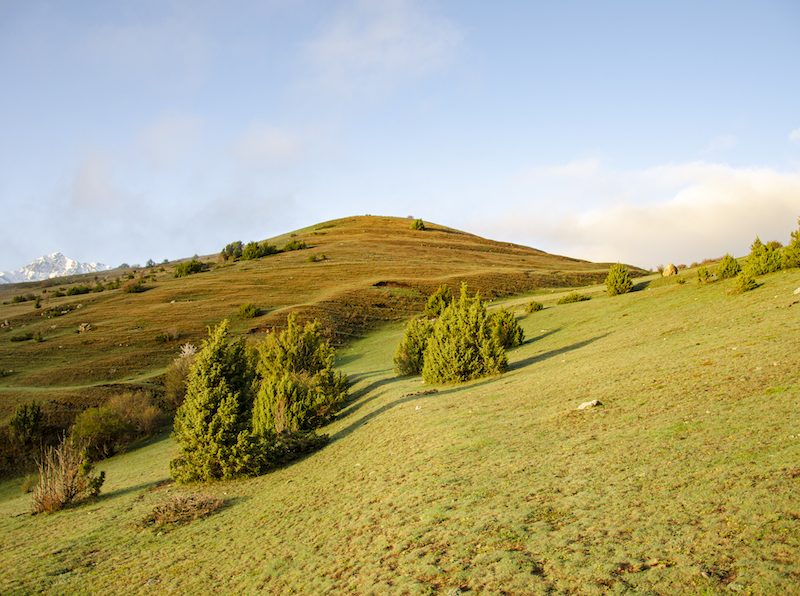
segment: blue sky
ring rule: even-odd
[[[742,255],[755,235],[786,241],[800,213],[800,5],[795,2],[443,2],[400,0],[326,2],[277,0],[253,2],[49,2],[0,0],[0,203],[1,207],[0,270],[13,269],[44,253],[59,250],[74,258],[116,264],[215,252],[231,240],[259,239],[331,218],[355,214],[413,215],[491,237],[594,260],[619,260],[645,266],[698,260],[731,251]]]

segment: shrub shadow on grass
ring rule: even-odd
[[[564,328],[561,327],[541,333],[537,336],[531,337],[523,341],[521,345],[525,345],[541,340],[562,330]]]
[[[510,364],[508,371],[517,370],[562,354],[582,348],[609,335],[609,332],[601,335],[557,349],[544,352]]]
[[[631,292],[635,292],[643,290],[649,287],[653,280],[642,280],[644,281],[635,282],[631,289]]]
[[[423,391],[405,395],[380,407],[330,436],[330,443],[334,442],[347,436],[370,421],[379,416],[394,408],[404,404],[426,399],[435,398],[468,388],[470,389],[482,386],[497,380],[501,376],[494,376],[472,384],[463,384],[443,390],[435,390]],[[379,397],[380,394],[371,397],[360,404],[359,407]]]
[[[381,396],[384,393],[375,391],[386,385],[402,380],[405,377],[398,377],[394,376],[376,380],[352,394],[345,407],[337,414],[336,418],[340,419],[354,413],[369,403]],[[367,397],[371,392],[375,392],[375,394]],[[365,397],[362,401],[358,401]]]

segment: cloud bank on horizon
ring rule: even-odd
[[[68,8],[34,0],[0,5],[0,125],[0,193],[4,232],[0,238],[0,269],[13,269],[40,255],[58,250],[84,261],[139,262],[214,252],[233,239],[261,239],[325,219],[361,213],[414,215],[495,238],[588,259],[651,266],[670,261],[689,262],[730,252],[743,254],[755,236],[785,241],[800,215],[800,122],[796,103],[800,45],[792,24],[798,22],[800,7],[789,1],[768,1],[770,11],[754,5],[675,2],[668,6],[510,3],[499,6],[413,0],[375,0],[239,2],[235,10],[198,2],[143,2],[134,8],[87,1]],[[759,43],[740,44],[743,34]]]

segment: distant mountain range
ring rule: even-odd
[[[9,272],[0,272],[0,283],[16,283],[43,280],[58,277],[96,272],[111,268],[101,263],[82,263],[66,256],[59,252],[40,257],[18,270]]]

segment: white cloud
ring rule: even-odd
[[[789,135],[789,139],[794,142],[800,142],[800,128],[799,128],[792,130]]]
[[[412,0],[358,0],[343,11],[314,39],[306,45],[307,56],[315,70],[318,81],[323,87],[334,92],[348,94],[370,92],[383,89],[405,79],[412,79],[440,69],[453,60],[464,35],[453,23],[429,13],[423,3]]]
[[[599,261],[621,261],[649,267],[668,262],[693,262],[727,253],[744,254],[754,236],[786,242],[800,215],[800,172],[783,172],[768,168],[739,168],[702,162],[658,166],[634,171],[615,170],[600,166],[587,178],[587,169],[567,165],[538,169],[543,172],[569,172],[574,169],[573,178],[579,178],[582,184],[559,194],[557,186],[545,176],[528,180],[527,201],[516,204],[513,215],[475,223],[475,227],[495,237],[510,237],[519,242],[567,255]],[[589,201],[580,193],[591,192],[595,179],[593,199]]]

